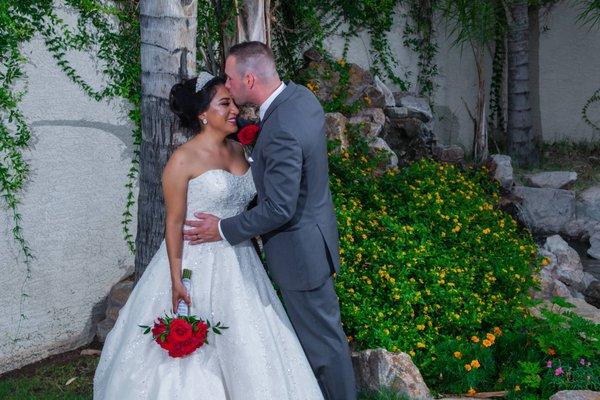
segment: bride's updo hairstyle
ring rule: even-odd
[[[169,97],[169,103],[171,111],[178,116],[183,127],[199,130],[202,128],[198,115],[208,109],[210,103],[215,95],[219,85],[224,85],[225,81],[222,77],[214,77],[204,85],[200,91],[196,92],[197,78],[189,79],[174,85],[171,89]]]

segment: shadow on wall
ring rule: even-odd
[[[460,126],[457,115],[453,113],[449,107],[447,106],[436,105],[433,112],[435,120],[434,124],[434,132],[439,143],[448,145],[457,144],[466,147],[466,152],[470,152],[470,146],[464,146],[463,139],[460,135]]]
[[[30,128],[35,128],[47,126],[55,126],[76,127],[91,128],[101,130],[110,134],[116,137],[126,146],[126,150],[122,155],[122,159],[130,157],[133,152],[133,140],[132,133],[133,127],[130,125],[118,125],[107,123],[98,122],[83,120],[41,120],[30,123]]]

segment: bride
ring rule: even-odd
[[[200,132],[175,151],[163,172],[163,188],[166,210],[166,237],[122,309],[114,327],[107,336],[94,379],[94,400],[156,400],[179,399],[249,400],[322,399],[321,391],[290,322],[250,241],[232,246],[223,241],[193,246],[183,241],[182,233],[185,219],[193,218],[193,211],[202,210],[222,218],[234,216],[243,211],[255,194],[255,187],[241,146],[225,138],[237,130],[236,119],[238,110],[222,79],[203,73],[198,77],[173,86],[170,97],[171,108],[184,124],[196,129]],[[138,325],[151,324],[156,317],[175,310],[180,299],[191,305],[192,314],[214,321],[220,321],[229,328],[220,335],[209,334],[209,343],[185,358],[170,358]],[[182,267],[193,270],[191,296],[187,295],[181,280]]]

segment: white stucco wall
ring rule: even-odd
[[[26,268],[11,233],[13,224],[4,207],[0,207],[0,263],[2,270],[0,277],[0,351],[0,373],[90,342],[94,335],[93,324],[102,308],[102,303],[112,285],[133,272],[133,258],[123,238],[121,220],[125,204],[126,191],[124,187],[132,156],[131,130],[123,104],[99,103],[89,98],[60,71],[41,40],[35,40],[24,48],[29,60],[26,67],[28,92],[21,104],[32,130],[31,150],[25,154],[31,165],[30,178],[21,197],[23,201],[19,209],[25,236],[36,258],[32,264],[32,274],[23,291],[29,296],[24,299],[22,311],[26,317],[19,330],[21,289],[26,275]],[[97,86],[101,85],[95,65],[86,55],[74,54],[69,57],[84,77]]]
[[[600,86],[600,28],[590,29],[576,21],[578,12],[571,2],[563,1],[552,8],[548,15],[542,14],[540,25],[543,30],[540,37],[539,56],[540,103],[543,140],[549,143],[562,140],[579,141],[600,140],[600,134],[582,121],[581,111],[586,101]],[[438,52],[436,59],[439,71],[436,81],[438,86],[434,97],[436,122],[434,130],[441,143],[463,145],[468,152],[472,147],[473,125],[465,108],[465,101],[473,111],[477,92],[477,77],[471,47],[454,47],[444,25],[440,23],[436,29]],[[388,36],[392,52],[397,56],[396,74],[405,78],[416,88],[417,66],[417,57],[402,45],[402,32],[405,22],[400,7],[395,15],[395,23]],[[367,34],[351,40],[347,59],[368,69],[371,64],[368,48],[369,42]],[[342,55],[344,41],[341,37],[335,36],[327,40],[326,47],[336,58]],[[486,67],[486,96],[488,96],[491,72],[491,57],[488,56]],[[593,120],[600,122],[600,106],[596,105],[592,109]],[[398,89],[388,82],[393,91]]]

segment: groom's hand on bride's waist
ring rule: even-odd
[[[188,241],[192,245],[211,242],[221,241],[222,239],[219,230],[219,221],[221,220],[213,215],[199,212],[193,214],[198,219],[192,220],[186,220],[185,224],[188,228],[183,230],[184,240]]]

